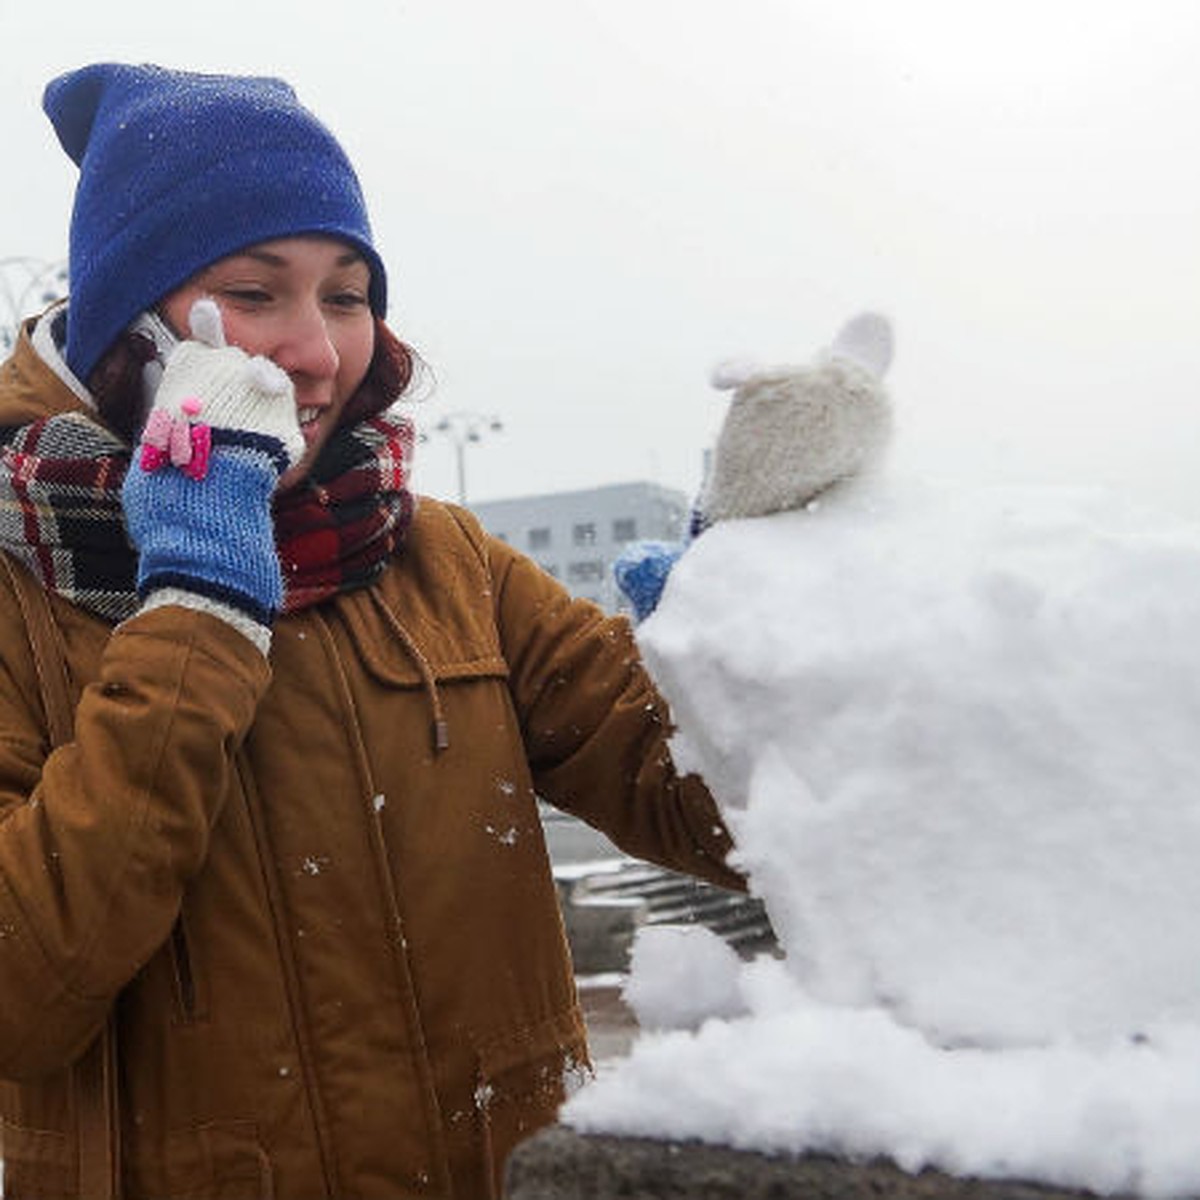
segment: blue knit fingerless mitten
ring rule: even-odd
[[[199,481],[176,469],[145,470],[136,460],[130,467],[123,490],[128,532],[140,552],[137,583],[142,598],[158,588],[176,587],[231,605],[262,625],[269,626],[283,603],[281,573],[274,545],[271,498],[280,475],[289,461],[277,438],[234,430],[214,429],[207,475]]]

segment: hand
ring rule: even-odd
[[[274,363],[225,344],[219,311],[213,300],[201,299],[190,313],[192,339],[182,342],[170,356],[123,487],[123,500],[129,535],[140,552],[137,589],[144,599],[167,587],[232,608],[266,628],[282,604],[282,579],[274,544],[271,498],[281,475],[302,456],[305,448],[290,378]]]
[[[632,605],[635,621],[640,622],[650,615],[656,608],[672,568],[684,551],[686,544],[647,540],[633,543],[624,549],[613,564],[614,577],[618,587]]]

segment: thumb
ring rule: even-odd
[[[867,371],[877,379],[882,379],[891,364],[894,351],[894,338],[891,324],[886,317],[878,313],[866,312],[857,315],[846,322],[830,346],[830,356],[850,361]]]

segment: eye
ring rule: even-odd
[[[356,290],[344,289],[332,293],[326,297],[326,303],[335,308],[350,311],[363,307],[367,304],[367,296],[363,293]]]
[[[243,287],[231,287],[223,289],[221,294],[226,298],[236,303],[251,306],[261,305],[271,302],[272,294],[263,288],[248,286]]]

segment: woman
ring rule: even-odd
[[[54,80],[44,102],[62,143],[81,168],[72,221],[70,302],[27,326],[0,376],[0,544],[46,589],[72,684],[73,733],[53,750],[28,629],[7,573],[0,573],[0,1055],[0,1123],[8,1196],[87,1196],[96,1123],[109,1119],[119,1131],[121,1194],[130,1197],[495,1196],[507,1151],[553,1115],[570,1074],[587,1066],[586,1043],[534,797],[538,795],[600,827],[628,851],[736,888],[727,833],[704,786],[674,773],[667,747],[668,715],[639,662],[628,625],[567,594],[534,564],[484,533],[467,512],[407,492],[411,426],[390,407],[411,377],[412,357],[385,327],[386,280],[353,171],[336,142],[279,81],[206,76],[103,63]],[[108,1117],[79,1077],[101,1042],[116,1058]]]

